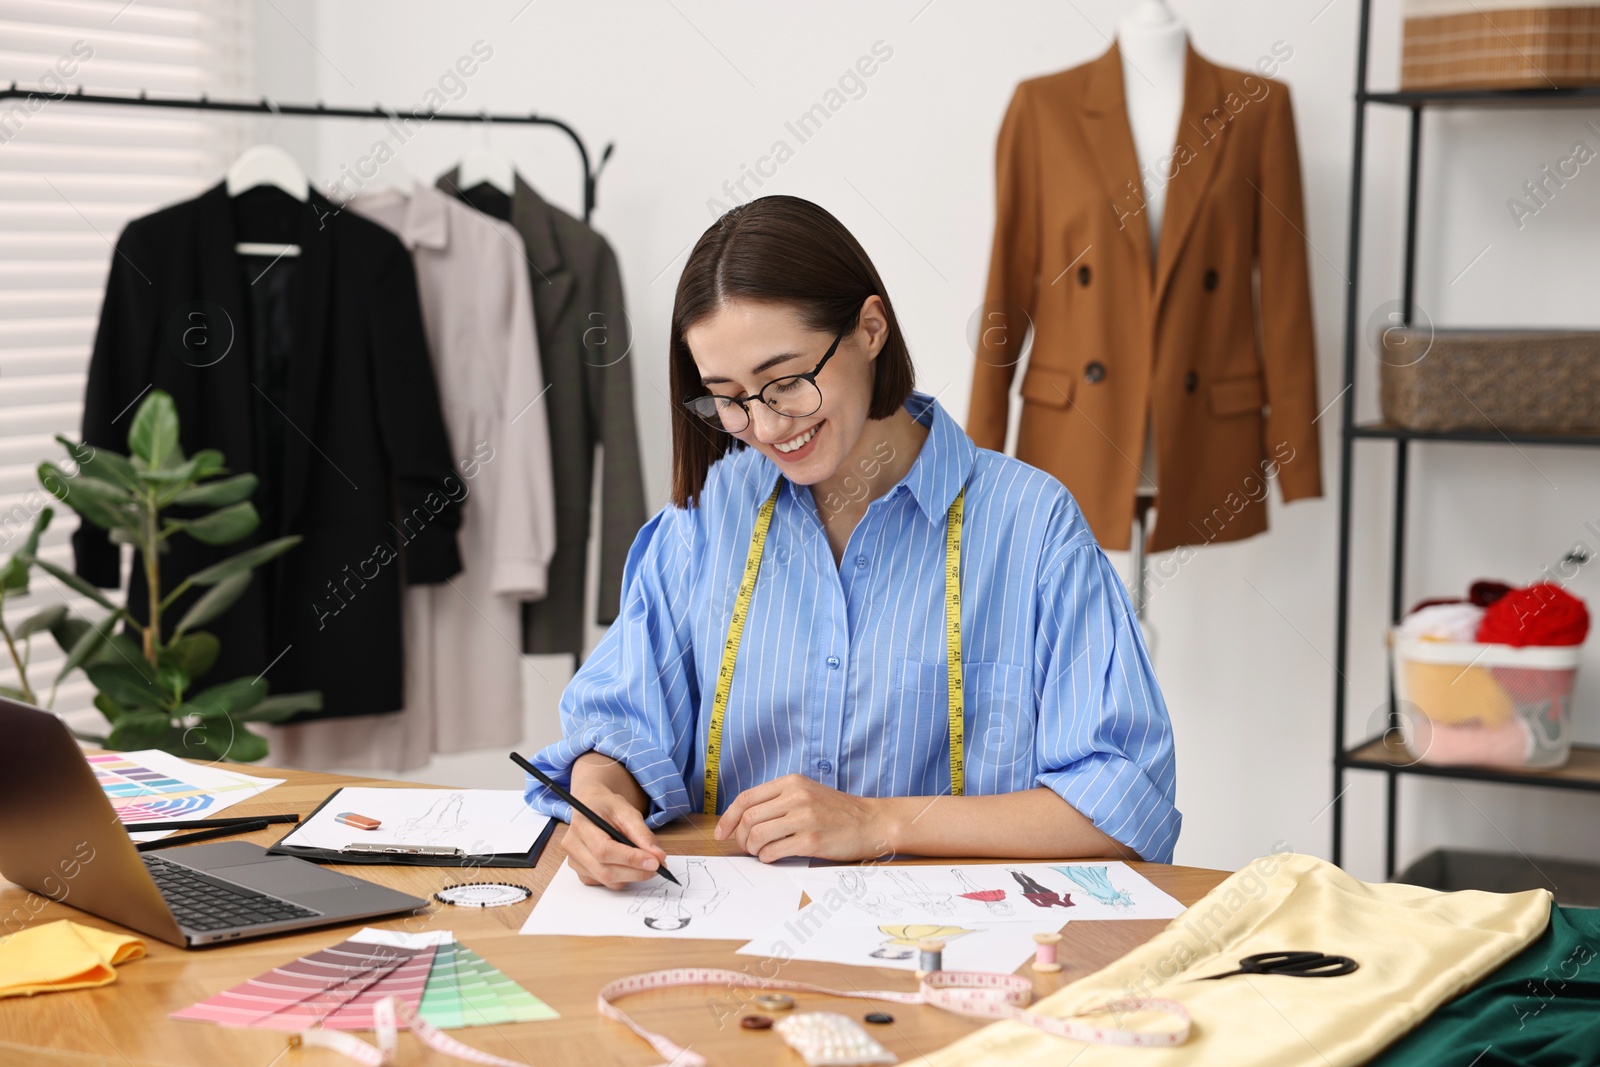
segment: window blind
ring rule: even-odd
[[[51,98],[67,91],[179,94],[237,95],[247,82],[245,4],[228,0],[0,0],[0,70],[21,89],[39,89],[34,100],[0,100],[0,558],[17,550],[41,507],[52,506],[56,516],[41,545],[40,556],[71,570],[70,536],[79,520],[38,485],[37,465],[47,459],[71,467],[54,434],[78,438],[86,371],[114,244],[127,221],[196,194],[215,182],[240,144],[240,121],[224,114],[88,105]],[[63,601],[82,617],[99,618],[105,611],[36,568],[30,596],[6,602],[6,620],[12,627],[41,608]],[[77,727],[103,734],[105,722],[92,705],[94,691],[80,671],[62,683],[54,707]],[[29,678],[43,701],[65,658],[47,633],[32,639]],[[0,684],[17,684],[9,655],[0,657]]]

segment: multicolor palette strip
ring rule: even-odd
[[[438,1028],[452,1028],[557,1018],[557,1012],[457,941],[439,947],[405,948],[349,940],[292,962],[175,1013],[171,1017],[228,1026],[293,1031],[317,1026],[338,1030],[373,1030],[373,1008],[383,997],[394,996]]]
[[[124,823],[170,819],[206,810],[214,803],[212,792],[136,762],[118,754],[87,756],[98,781]]]

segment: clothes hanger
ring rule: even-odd
[[[487,183],[508,196],[514,195],[515,185],[515,167],[510,159],[490,146],[488,140],[490,121],[486,112],[484,118],[484,143],[478,148],[468,152],[458,165],[458,187],[463,190]]]
[[[304,171],[289,153],[276,145],[264,143],[246,148],[228,169],[225,176],[226,191],[230,197],[236,197],[247,191],[264,185],[274,187],[303,203],[308,201],[309,183]],[[283,244],[264,242],[239,242],[235,247],[236,253],[275,256],[298,256],[301,251],[299,244]],[[278,111],[269,101],[275,115]]]

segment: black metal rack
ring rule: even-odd
[[[1372,92],[1367,89],[1371,0],[1363,0],[1359,19],[1345,325],[1335,646],[1332,856],[1335,865],[1343,861],[1343,802],[1347,770],[1371,770],[1387,776],[1385,877],[1395,876],[1399,776],[1405,774],[1516,785],[1600,792],[1600,747],[1574,746],[1568,765],[1552,772],[1425,765],[1411,759],[1396,739],[1397,715],[1391,670],[1386,732],[1350,745],[1346,741],[1347,681],[1353,476],[1357,440],[1390,440],[1394,448],[1393,534],[1390,564],[1390,623],[1399,622],[1403,609],[1409,450],[1412,442],[1456,442],[1600,447],[1600,435],[1479,432],[1418,432],[1379,423],[1355,423],[1359,296],[1366,113],[1368,106],[1406,107],[1410,112],[1401,309],[1403,323],[1411,324],[1414,303],[1420,154],[1424,111],[1430,108],[1600,108],[1600,87],[1565,89],[1477,90]]]
[[[41,96],[52,101],[69,100],[87,104],[140,106],[316,118],[336,118],[382,121],[411,120],[519,125],[546,125],[564,131],[578,151],[583,172],[584,221],[589,221],[596,203],[598,177],[614,150],[614,142],[609,142],[592,168],[590,154],[581,136],[567,123],[559,119],[530,112],[525,114],[502,114],[435,111],[405,112],[379,106],[368,109],[325,105],[281,104],[264,97],[258,101],[214,100],[204,93],[197,97],[169,96],[151,96],[142,90],[138,95],[88,94],[81,85],[69,93],[51,93],[38,89],[22,89],[13,80],[8,88],[0,87],[0,100]]]

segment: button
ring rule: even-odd
[[[1078,270],[1077,275],[1080,286],[1089,286],[1092,275],[1090,265],[1082,265]]]
[[[786,994],[774,993],[757,994],[753,999],[756,1005],[767,1011],[781,1012],[791,1010],[795,1005],[794,998]]]
[[[865,568],[867,565],[867,559],[864,555],[857,557],[855,563],[858,568]]]
[[[1216,289],[1219,281],[1219,277],[1217,271],[1213,269],[1208,269],[1203,278],[1203,286],[1208,291],[1212,291]]]
[[[1084,375],[1086,381],[1092,384],[1101,382],[1106,377],[1106,369],[1101,361],[1092,361],[1086,365]]]
[[[1184,382],[1185,391],[1191,394],[1195,393],[1198,385],[1198,376],[1192,371],[1185,375]]]
[[[893,1016],[884,1012],[871,1012],[864,1015],[864,1020],[869,1023],[876,1024],[891,1024],[894,1020]]]
[[[752,1014],[743,1016],[740,1021],[741,1028],[752,1030],[761,1030],[770,1029],[773,1025],[773,1020],[768,1016]]]
[[[826,663],[829,669],[837,669],[840,664],[839,658],[835,656],[829,656],[826,661]]]
[[[829,773],[833,770],[833,764],[828,759],[820,759],[817,764],[817,770],[824,774]]]

